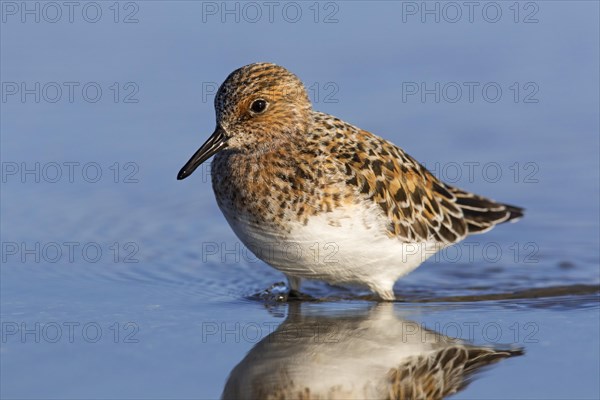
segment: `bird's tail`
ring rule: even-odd
[[[510,221],[514,222],[521,218],[524,214],[524,209],[519,207],[501,203],[452,187],[447,188],[453,193],[456,199],[455,203],[463,212],[469,233],[482,233],[489,230],[498,224]]]

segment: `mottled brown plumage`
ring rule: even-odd
[[[219,206],[234,230],[246,245],[268,263],[286,273],[296,290],[301,277],[322,279],[332,283],[357,283],[366,285],[386,299],[394,298],[390,286],[400,276],[415,268],[426,258],[424,250],[439,249],[464,239],[468,234],[484,232],[496,225],[522,216],[522,209],[478,196],[444,184],[400,148],[378,136],[349,124],[335,117],[313,110],[302,82],[286,69],[273,64],[259,63],[243,67],[230,74],[217,93],[215,100],[217,127],[213,135],[180,172],[179,179],[185,178],[202,162],[212,155],[216,154],[211,170],[213,187]],[[371,270],[372,279],[359,265],[351,266],[361,255],[348,237],[359,228],[365,231],[355,234],[356,241],[373,240],[383,246],[383,236],[405,247],[387,246],[399,255],[409,245],[417,244],[423,247],[420,261],[415,258],[389,273]],[[321,261],[297,260],[265,256],[265,247],[286,246],[296,242],[307,248],[310,234],[316,234],[314,240],[331,242],[346,247],[339,249],[344,265],[323,265]],[[387,262],[391,254],[380,259]]]

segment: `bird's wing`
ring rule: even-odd
[[[425,168],[401,149],[384,139],[334,118],[328,130],[334,129],[337,133],[335,144],[329,146],[328,151],[338,162],[345,175],[346,187],[353,187],[356,194],[379,205],[389,220],[388,233],[391,237],[396,237],[406,242],[434,241],[443,244],[455,243],[470,233],[484,232],[497,224],[522,216],[522,210],[517,207],[505,205],[461,190],[447,185],[440,181]]]

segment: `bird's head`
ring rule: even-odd
[[[278,143],[289,141],[292,136],[305,133],[309,128],[312,107],[305,88],[300,79],[283,67],[269,63],[255,63],[240,68],[231,73],[220,87],[216,95],[214,103],[216,114],[216,128],[214,132],[179,172],[178,179],[183,179],[190,175],[197,167],[213,155],[226,148],[241,151],[257,152],[266,151]]]

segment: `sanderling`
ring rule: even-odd
[[[517,219],[524,214],[521,208],[501,203],[455,188],[440,181],[414,159],[392,143],[330,115],[313,110],[305,88],[300,79],[284,68],[270,63],[254,63],[231,72],[215,96],[216,130],[178,173],[178,179],[184,179],[206,160],[215,154],[211,167],[212,184],[218,205],[237,236],[258,257],[287,276],[291,293],[298,293],[302,279],[317,279],[333,284],[357,284],[367,287],[384,300],[394,300],[393,284],[438,251],[460,241],[470,234],[485,232],[500,223]]]

